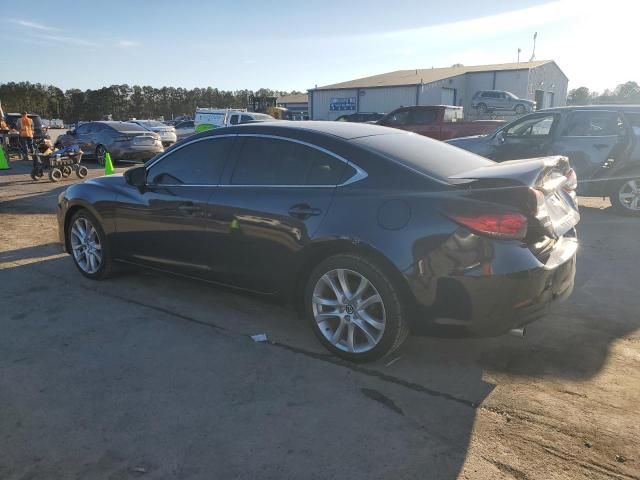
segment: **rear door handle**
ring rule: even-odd
[[[313,208],[306,204],[299,204],[293,206],[289,209],[289,213],[292,217],[304,220],[312,216],[320,215],[321,209]]]

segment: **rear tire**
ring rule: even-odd
[[[632,178],[619,181],[613,184],[609,198],[613,208],[617,213],[636,217],[640,217],[640,178]]]
[[[525,112],[526,114],[526,109],[524,105],[520,104],[517,104],[515,108],[515,113],[518,115],[523,115]]]
[[[62,169],[62,175],[65,179],[66,178],[70,176],[72,172],[72,168],[69,166],[64,166]]]
[[[87,209],[82,209],[73,214],[66,228],[66,241],[71,250],[71,255],[75,265],[83,276],[93,280],[100,280],[108,278],[111,274],[113,269],[113,260],[111,254],[110,247],[103,229],[98,220]],[[88,234],[87,241],[83,243],[82,231]],[[92,262],[88,257],[98,253],[99,258],[95,258]]]
[[[345,360],[356,362],[366,362],[376,360],[392,353],[406,340],[409,332],[409,324],[405,307],[401,301],[400,293],[387,274],[377,265],[366,257],[355,254],[340,254],[325,259],[313,270],[308,279],[304,295],[305,313],[316,336],[326,349]]]
[[[477,110],[479,114],[483,114],[487,113],[488,109],[486,104],[482,103],[481,103],[477,105]]]

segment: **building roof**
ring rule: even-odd
[[[288,103],[308,103],[308,94],[304,93],[305,94],[298,94],[284,95],[277,98],[276,102],[277,104]]]
[[[526,70],[553,62],[552,60],[543,60],[539,61],[497,64],[487,65],[421,69],[401,70],[362,78],[350,81],[319,87],[315,90],[357,88],[392,86],[417,85],[422,83],[426,84],[471,72],[483,72],[513,70]]]

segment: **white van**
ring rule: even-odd
[[[251,112],[244,110],[234,109],[196,108],[194,123],[196,133],[203,131],[226,126],[250,122],[251,121],[261,121],[276,120],[271,116],[266,114]]]

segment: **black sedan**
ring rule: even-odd
[[[317,337],[332,352],[348,360],[361,361],[376,359],[398,348],[412,329],[452,324],[482,335],[499,335],[521,327],[542,315],[551,301],[570,294],[574,281],[577,240],[574,228],[579,219],[574,190],[577,181],[564,156],[500,164],[422,136],[374,125],[333,122],[282,122],[242,125],[203,132],[177,144],[148,163],[119,175],[98,178],[71,186],[59,196],[58,217],[60,238],[82,275],[95,280],[107,277],[117,262],[140,265],[265,294],[281,296],[304,310]]]
[[[111,121],[96,121],[81,124],[76,129],[68,131],[57,139],[56,146],[62,147],[74,144],[79,146],[87,157],[95,158],[100,165],[104,165],[107,151],[112,160],[147,160],[164,151],[160,135],[139,125],[127,122]]]

